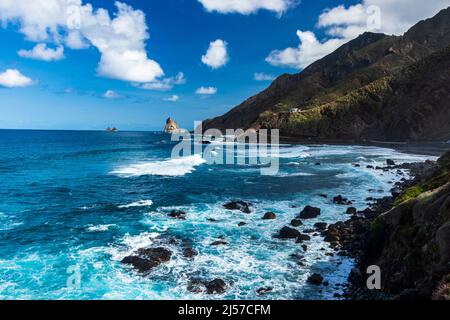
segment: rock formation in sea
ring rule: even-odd
[[[164,130],[165,133],[169,133],[170,134],[175,133],[179,133],[183,131],[185,131],[181,129],[176,121],[169,117],[166,122],[166,124]]]
[[[450,140],[450,7],[443,10],[434,17],[418,23],[402,36],[391,36],[368,32],[349,42],[327,56],[311,65],[301,72],[293,75],[285,74],[276,79],[266,90],[250,98],[223,116],[204,122],[203,129],[244,129],[255,128],[280,129],[281,135],[298,139],[353,141],[376,140],[389,141]]]

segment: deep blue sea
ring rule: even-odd
[[[340,290],[337,285],[345,282],[353,262],[348,258],[326,255],[332,251],[319,236],[313,238],[306,253],[295,241],[282,241],[272,237],[307,205],[321,207],[322,216],[306,222],[299,230],[310,228],[318,221],[330,223],[347,220],[346,207],[332,204],[332,197],[340,194],[352,200],[358,209],[366,208],[366,197],[383,197],[402,176],[366,168],[367,165],[384,166],[388,157],[399,163],[421,161],[434,157],[405,154],[387,148],[352,146],[306,145],[282,145],[280,154],[281,168],[276,176],[261,176],[258,165],[207,165],[197,155],[176,161],[169,159],[173,145],[169,136],[161,133],[121,132],[19,131],[1,130],[0,135],[0,299],[261,299],[330,299]],[[174,253],[172,260],[156,269],[148,276],[142,276],[119,261],[141,247],[165,246]],[[223,279],[228,285],[226,293],[219,296],[191,293],[186,289],[190,278]],[[253,203],[253,212],[249,214],[225,210],[222,205],[231,200],[244,200]],[[331,284],[327,287],[314,287],[306,283],[308,276],[319,271]],[[190,261],[183,257],[178,241],[189,242],[200,254]],[[75,288],[67,284],[73,268],[80,271],[80,286]],[[173,208],[188,212],[186,220],[176,220],[167,216]],[[275,211],[278,219],[267,221],[261,219],[266,211]],[[262,297],[255,292],[262,287],[272,287],[273,291]],[[209,245],[221,237],[230,245],[215,247]],[[303,256],[302,263],[293,258],[293,253]],[[247,222],[247,226],[237,227],[241,221]],[[322,198],[319,194],[327,194],[329,199]]]

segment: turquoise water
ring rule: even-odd
[[[337,290],[334,285],[344,283],[352,264],[348,258],[326,256],[330,250],[320,237],[313,237],[306,254],[295,242],[277,240],[272,237],[308,204],[322,208],[322,217],[306,222],[300,230],[309,228],[318,221],[332,223],[349,218],[344,214],[346,207],[334,205],[330,199],[339,194],[346,196],[360,209],[366,208],[365,198],[388,195],[392,182],[403,178],[385,172],[367,169],[367,165],[384,165],[387,158],[400,162],[425,161],[428,157],[399,153],[390,149],[371,147],[311,145],[307,146],[283,145],[280,154],[281,168],[277,176],[261,176],[258,166],[208,165],[195,156],[177,161],[169,160],[172,147],[169,136],[159,133],[120,132],[115,134],[103,132],[14,131],[2,130],[0,134],[0,299],[7,299],[244,299],[330,299]],[[119,262],[138,248],[163,245],[174,253],[172,261],[156,269],[149,276],[143,277]],[[228,285],[225,295],[211,296],[187,292],[187,284],[192,277],[210,280],[221,277]],[[253,213],[248,215],[225,210],[222,205],[230,200],[245,200],[253,203]],[[321,272],[330,283],[328,287],[312,287],[305,283],[312,272]],[[181,246],[175,242],[188,243],[200,253],[194,260],[183,259]],[[69,268],[79,268],[81,279],[79,287],[68,286]],[[181,209],[188,213],[186,221],[170,219],[167,215],[172,209]],[[261,217],[268,211],[276,212],[277,220],[264,222]],[[262,298],[255,291],[262,287],[274,287],[272,292]],[[221,237],[228,242],[229,246],[211,247],[211,243]],[[304,256],[303,265],[299,265],[292,254]],[[236,226],[242,221],[249,223],[243,227]],[[329,199],[321,198],[320,194],[329,194]]]

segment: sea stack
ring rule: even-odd
[[[164,131],[166,133],[172,134],[173,133],[177,133],[181,131],[181,130],[177,122],[171,118],[169,117],[166,122],[165,128]]]

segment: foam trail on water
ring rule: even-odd
[[[140,201],[129,203],[131,204],[123,205],[118,206],[119,209],[123,209],[137,207],[145,207],[154,205],[152,200],[138,200]]]
[[[201,165],[207,162],[199,155],[192,155],[194,156],[185,157],[177,159],[173,159],[161,161],[148,162],[131,165],[119,168],[113,171],[112,174],[118,175],[118,176],[126,178],[143,176],[147,175],[162,176],[183,176],[187,174],[191,173],[196,169],[194,168]]]

